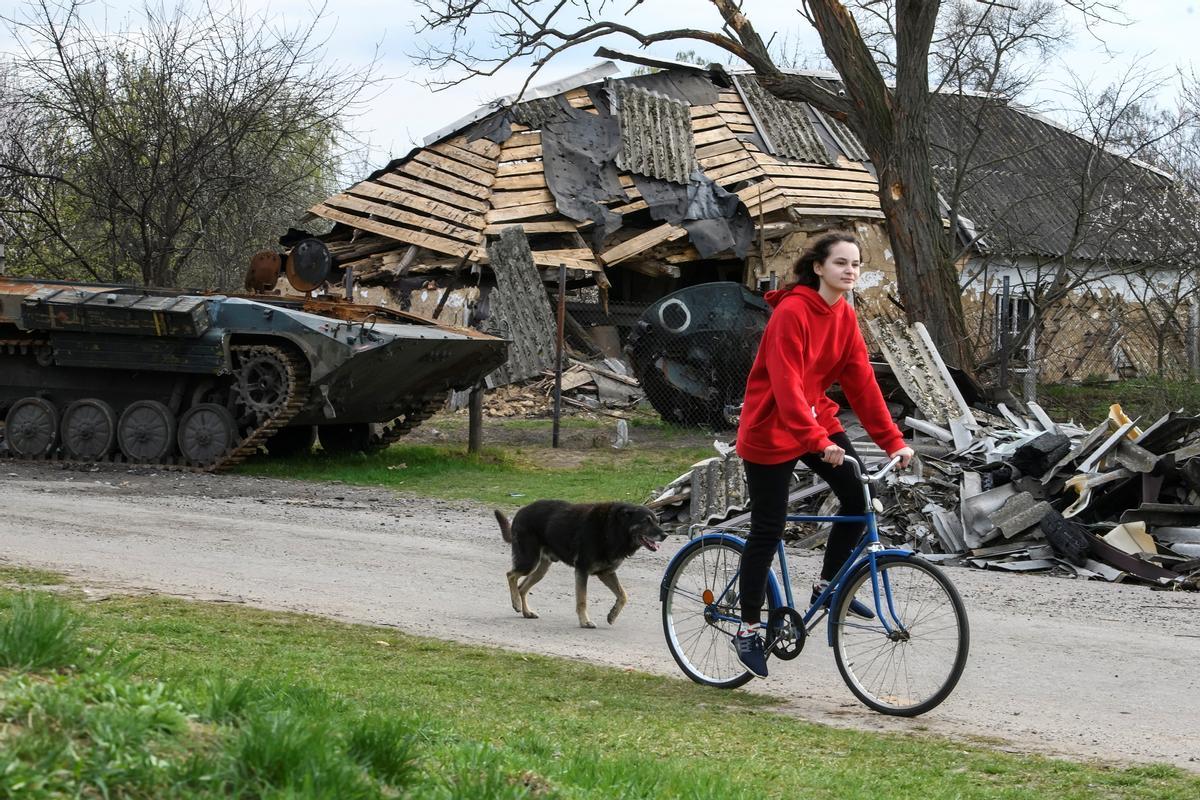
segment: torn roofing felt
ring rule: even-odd
[[[512,135],[511,122],[540,128],[544,179],[559,212],[577,221],[593,221],[592,244],[598,251],[607,237],[621,227],[621,216],[604,207],[605,201],[628,199],[618,177],[618,169],[631,173],[653,219],[683,226],[703,259],[729,249],[742,259],[753,241],[754,227],[748,210],[737,195],[727,192],[697,168],[690,110],[691,103],[700,99],[715,103],[719,92],[707,79],[691,75],[661,76],[639,76],[638,83],[611,80],[603,87],[587,87],[597,114],[574,108],[563,95],[518,104],[478,123],[469,134],[469,140],[484,138],[501,144]]]

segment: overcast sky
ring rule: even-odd
[[[526,69],[513,66],[495,77],[474,79],[466,84],[434,94],[420,83],[426,76],[410,57],[422,44],[417,10],[411,0],[335,0],[324,10],[328,57],[344,65],[364,66],[377,56],[379,75],[385,79],[352,124],[370,144],[370,164],[374,167],[405,153],[429,134],[467,114],[494,97],[514,92],[525,79]],[[1200,70],[1194,51],[1200,38],[1200,0],[1125,0],[1124,9],[1131,22],[1127,27],[1101,26],[1096,32],[1105,40],[1102,45],[1079,26],[1070,45],[1046,68],[1036,99],[1051,115],[1058,101],[1057,90],[1068,80],[1068,67],[1099,86],[1113,82],[1137,59],[1169,76],[1179,68]],[[683,26],[716,28],[720,20],[711,5],[703,0],[645,0],[624,22],[643,31]],[[819,41],[793,9],[798,4],[773,0],[745,0],[744,11],[764,38],[775,32],[779,41],[786,38],[792,48],[819,54]],[[593,56],[598,43],[590,43],[560,57],[544,69],[535,83],[553,80],[582,70],[600,61]],[[265,11],[284,23],[310,18],[317,7],[307,0],[241,0],[248,9]],[[109,29],[119,29],[141,2],[125,0],[94,1],[88,11],[97,17],[107,16]],[[692,43],[667,43],[649,51],[658,57],[673,58],[677,50],[693,48]],[[3,16],[22,13],[24,3],[20,0],[0,0]],[[694,47],[706,57],[725,63],[723,52]],[[10,51],[14,43],[6,30],[0,33],[0,50]],[[607,44],[618,49],[634,50],[630,40],[614,39]],[[625,11],[634,0],[616,0],[615,9]],[[1159,100],[1170,101],[1169,92]]]

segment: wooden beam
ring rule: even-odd
[[[602,253],[598,257],[603,264],[610,265],[618,263],[642,252],[663,242],[675,239],[686,235],[686,229],[665,223],[659,226],[632,237]]]
[[[513,208],[495,209],[487,212],[485,219],[489,225],[510,220],[518,220],[557,213],[557,206],[553,201],[528,205],[518,206]]]
[[[491,224],[484,228],[483,233],[487,235],[498,235],[506,228],[515,226],[523,229],[525,233],[566,233],[578,231],[577,224],[571,221],[564,220],[560,221],[514,222],[506,222]]]
[[[494,194],[502,191],[521,190],[543,188],[547,186],[544,174],[540,172],[536,174],[518,175],[498,178],[492,187]]]
[[[475,198],[486,195],[479,185],[459,178],[453,173],[421,163],[411,161],[401,165],[397,168],[399,172],[431,183],[437,186],[446,187]]]
[[[724,141],[714,143],[710,145],[701,146],[697,146],[696,155],[698,159],[704,159],[716,155],[737,151],[748,150],[746,143],[735,138],[731,138]]]
[[[532,159],[540,159],[542,155],[542,148],[539,143],[538,145],[523,146],[517,147],[507,147],[501,152],[500,159],[503,162]]]
[[[464,211],[442,203],[424,198],[414,194],[365,181],[347,189],[346,193],[356,196],[381,200],[396,204],[471,228],[482,229],[485,225],[482,215]]]
[[[446,157],[430,150],[419,150],[413,159],[458,176],[485,188],[490,187],[495,178],[494,173],[481,170]]]
[[[489,207],[487,203],[474,197],[470,197],[451,191],[440,188],[424,181],[418,180],[392,173],[384,173],[375,179],[375,183],[384,184],[396,188],[416,193],[461,209],[481,213],[485,212]]]
[[[525,191],[511,191],[493,192],[490,199],[493,209],[506,208],[541,203],[553,202],[555,198],[547,188]]]
[[[427,216],[413,214],[391,206],[354,197],[343,193],[334,196],[324,201],[324,206],[376,215],[390,221],[443,234],[463,240],[473,245],[482,244],[482,237],[479,231],[467,229]]]
[[[471,151],[445,142],[433,145],[430,150],[481,170],[486,173],[494,173],[497,161],[493,158],[486,158]]]
[[[496,174],[497,178],[516,175],[532,174],[536,173],[539,174],[543,173],[543,165],[539,160],[538,162],[502,163],[498,166]]]
[[[405,228],[382,221],[360,216],[323,205],[318,205],[309,210],[313,213],[327,219],[404,242],[446,254],[469,257],[477,252],[478,248],[458,242]]]

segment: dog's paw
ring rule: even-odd
[[[619,610],[613,608],[607,615],[607,621],[609,625],[613,625],[619,614]]]
[[[526,610],[521,612],[524,618],[531,619],[536,619],[540,616],[535,612],[531,610]]]
[[[584,622],[581,622],[580,627],[587,629],[595,629],[596,625],[589,620]]]

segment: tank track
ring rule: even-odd
[[[385,425],[380,436],[372,441],[371,446],[372,451],[382,450],[409,433],[416,427],[435,414],[445,406],[449,394],[440,394],[433,398],[428,398],[422,403],[413,405],[404,414]]]
[[[286,397],[274,410],[260,416],[257,425],[221,458],[211,464],[201,465],[190,463],[178,456],[163,462],[149,463],[129,460],[118,449],[103,459],[87,461],[73,458],[63,453],[55,453],[39,458],[24,458],[15,456],[6,448],[0,451],[0,459],[8,463],[50,464],[67,468],[76,467],[88,467],[98,464],[110,464],[158,470],[200,473],[224,471],[240,463],[253,454],[277,431],[285,426],[303,407],[308,385],[307,365],[300,356],[285,348],[267,345],[237,345],[230,348],[244,362],[257,355],[273,355],[279,358],[286,367],[288,385]]]

